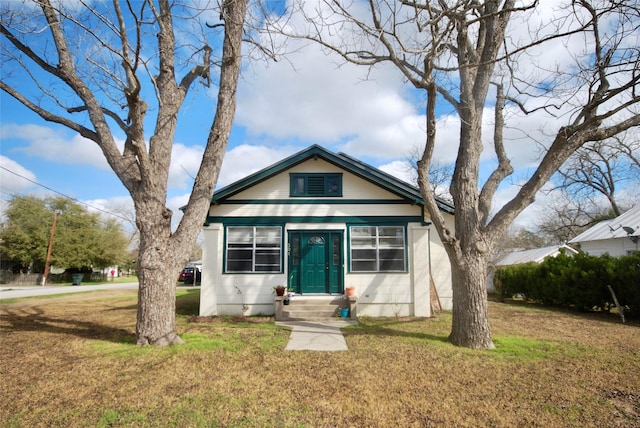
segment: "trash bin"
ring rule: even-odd
[[[81,285],[81,282],[83,278],[83,274],[72,274],[72,285]]]

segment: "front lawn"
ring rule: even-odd
[[[160,349],[134,346],[136,290],[115,290],[101,293],[15,301],[1,306],[0,389],[0,420],[5,427],[99,426],[252,427],[330,427],[525,426],[564,427],[640,426],[640,328],[636,325],[623,325],[616,319],[489,302],[496,351],[473,351],[452,346],[446,340],[451,321],[450,313],[430,319],[362,319],[359,326],[343,329],[349,352],[284,351],[290,332],[269,322],[241,322],[234,318],[212,323],[188,322],[189,317],[197,313],[199,290],[180,291],[177,300],[179,329],[186,345]]]

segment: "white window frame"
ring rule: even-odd
[[[282,227],[278,226],[226,226],[226,233],[225,256],[225,273],[278,273],[282,272]],[[236,262],[249,261],[249,258],[230,258],[230,252],[250,252],[251,255],[250,259],[251,266],[249,270],[230,270],[230,263]],[[246,240],[231,241],[234,229],[238,230],[243,229],[249,233]],[[260,256],[269,256],[269,253],[277,255],[277,264],[259,263]],[[269,229],[277,232],[276,238],[270,242],[268,236],[261,236],[260,232],[265,232]],[[273,266],[273,269],[260,269],[268,266]],[[273,244],[272,246],[264,245],[266,244]],[[265,237],[268,240],[264,241]]]
[[[390,225],[382,225],[378,226],[368,225],[359,225],[357,226],[350,226],[349,240],[350,262],[350,272],[390,272],[407,272],[406,226]],[[384,269],[383,267],[386,261],[396,261],[400,258],[386,259],[380,254],[389,249],[394,249],[402,252],[402,269]],[[375,235],[371,235],[367,237],[354,236],[354,229],[362,228],[375,229]],[[368,259],[364,258],[354,258],[354,252],[361,251],[368,251],[374,256]],[[375,262],[373,269],[366,269],[358,268],[356,264],[359,262],[367,263]],[[389,238],[396,240],[401,239],[400,245],[384,245],[384,241]],[[395,236],[380,234],[386,228],[390,229],[393,228],[397,229]],[[369,241],[370,245],[357,245],[358,238],[364,241]]]

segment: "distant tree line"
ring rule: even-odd
[[[8,202],[0,228],[0,251],[3,269],[8,269],[15,273],[43,273],[45,266],[50,239],[53,231],[53,243],[49,265],[70,271],[95,270],[117,265],[128,265],[133,257],[127,249],[129,240],[116,220],[104,217],[96,213],[90,213],[82,206],[68,199],[59,197],[42,199],[32,196],[15,196]],[[56,220],[54,229],[54,215]]]

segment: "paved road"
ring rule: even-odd
[[[108,283],[96,285],[64,286],[0,286],[0,299],[7,299],[29,297],[71,293],[85,292],[89,291],[111,289],[137,289],[138,285],[138,282],[132,282],[130,283]]]

